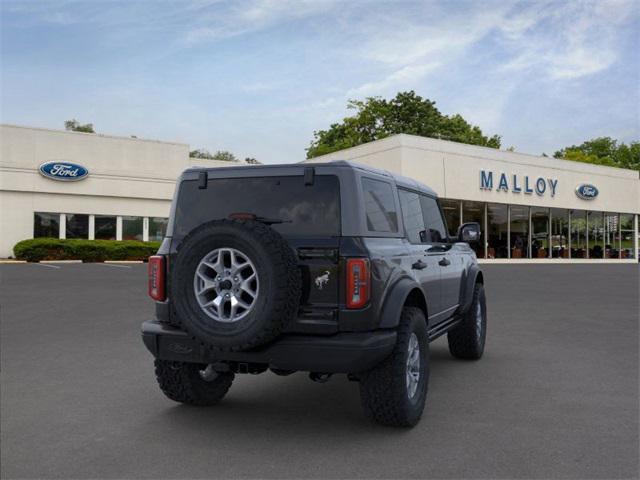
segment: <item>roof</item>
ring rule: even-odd
[[[279,169],[291,171],[300,169],[302,171],[307,168],[312,168],[326,166],[348,168],[370,173],[390,178],[398,185],[413,189],[422,191],[433,196],[437,196],[436,192],[430,187],[411,178],[396,174],[384,169],[380,169],[356,162],[344,160],[335,160],[328,162],[287,164],[253,165],[242,164],[219,167],[191,167],[186,171],[215,171],[216,177],[223,177],[226,170],[228,172],[240,170],[244,173],[253,170],[275,170]]]

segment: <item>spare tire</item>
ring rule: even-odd
[[[265,224],[249,220],[219,220],[207,223],[193,230],[183,241],[171,266],[170,295],[181,326],[197,340],[203,344],[221,351],[232,351],[245,350],[268,342],[276,337],[297,313],[301,292],[301,279],[295,256],[291,248],[281,235]]]

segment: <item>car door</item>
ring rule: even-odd
[[[409,255],[410,268],[417,282],[421,285],[426,297],[429,324],[439,317],[441,310],[441,291],[440,272],[441,268],[436,257],[428,254],[429,245],[424,242],[426,228],[419,193],[402,188],[398,188],[399,195]]]
[[[421,195],[421,202],[426,230],[427,242],[429,246],[429,256],[435,258],[440,267],[441,311],[439,320],[445,320],[454,313],[459,303],[461,282],[464,269],[463,258],[448,237],[445,220],[436,198],[426,195]]]

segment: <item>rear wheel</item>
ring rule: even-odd
[[[229,372],[215,372],[211,366],[200,364],[160,360],[155,359],[155,371],[158,384],[165,395],[170,399],[180,403],[199,406],[209,406],[218,403],[227,393],[234,379],[234,374]]]
[[[483,285],[477,282],[474,287],[473,297],[471,306],[460,323],[448,333],[448,342],[450,353],[457,358],[469,360],[476,360],[481,358],[483,354],[486,336],[487,317],[486,308],[486,300]]]
[[[396,346],[390,356],[380,364],[361,376],[360,385],[361,403],[367,416],[377,422],[388,426],[413,427],[419,420],[423,411],[427,394],[429,373],[429,349],[426,320],[423,311],[414,307],[405,307],[402,311]]]

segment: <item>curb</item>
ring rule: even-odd
[[[57,263],[66,264],[78,264],[83,263],[82,260],[42,260],[37,263],[48,264],[59,264]]]
[[[0,264],[23,264],[28,262],[26,260],[22,260],[4,259],[0,259]]]
[[[135,260],[106,260],[102,263],[109,264],[141,264],[145,263],[143,261]]]

